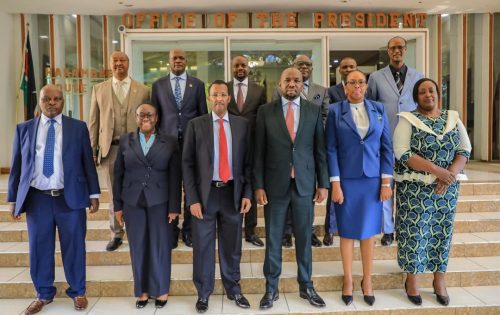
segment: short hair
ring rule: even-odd
[[[400,36],[396,36],[394,37],[393,37],[390,39],[389,40],[387,43],[387,48],[389,48],[389,45],[392,40],[397,39],[402,39],[404,42],[405,46],[407,46],[407,43],[406,39]]]
[[[138,108],[144,105],[148,105],[154,108],[155,112],[156,115],[158,112],[157,108],[153,104],[147,103],[142,103],[138,105],[137,105],[135,109],[135,113],[137,113]]]
[[[344,56],[346,57],[341,58],[339,62],[339,66],[344,60],[350,59],[353,60],[356,64],[357,66],[357,62],[355,58],[348,56]]]
[[[366,80],[367,76],[363,71],[357,69],[355,70],[354,70],[348,73],[346,77],[346,81],[348,80],[349,76],[353,73],[357,72],[362,74],[365,78]]]
[[[227,88],[229,93],[229,87],[227,83],[224,81],[219,79],[214,81],[209,85],[208,92],[210,94],[211,87],[214,85],[225,85]]]
[[[437,94],[438,94],[439,99],[441,96],[440,89],[437,83],[433,80],[429,78],[422,78],[415,83],[412,94],[413,94],[413,98],[414,102],[418,104],[418,90],[420,85],[425,82],[428,81],[432,82],[435,85]]]

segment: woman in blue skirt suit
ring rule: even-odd
[[[374,236],[381,232],[382,214],[382,201],[390,198],[392,194],[391,181],[393,170],[393,156],[390,129],[383,104],[364,99],[367,88],[366,77],[362,72],[357,70],[348,74],[345,84],[345,92],[347,100],[330,106],[326,126],[326,141],[328,157],[329,174],[332,188],[332,200],[334,204],[340,238],[340,246],[344,272],[342,298],[346,305],[351,304],[353,287],[352,272],[353,248],[354,240],[360,240],[363,269],[363,278],[361,285],[365,302],[372,306],[375,300],[373,293],[371,277],[373,262]]]

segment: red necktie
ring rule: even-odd
[[[243,98],[243,94],[242,87],[243,83],[240,82],[241,83],[238,83],[237,101],[237,107],[240,113],[243,111],[244,102]]]
[[[228,158],[228,149],[226,135],[225,133],[223,119],[218,119],[219,125],[219,177],[225,184],[229,180],[230,176],[230,170]]]
[[[294,142],[295,138],[294,123],[294,119],[293,104],[292,102],[288,102],[288,108],[286,114],[286,125],[292,142]],[[294,178],[294,167],[292,166],[291,174],[291,178]]]

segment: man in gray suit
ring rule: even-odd
[[[266,292],[260,302],[260,309],[270,309],[279,296],[278,285],[281,272],[282,254],[281,243],[287,212],[291,211],[296,240],[296,259],[298,266],[298,280],[301,297],[308,300],[310,304],[319,307],[325,306],[324,302],[316,292],[311,281],[312,271],[311,227],[313,220],[314,202],[321,203],[326,197],[329,184],[328,179],[323,125],[320,108],[299,96],[302,89],[302,75],[295,67],[283,70],[280,81],[282,98],[260,107],[257,117],[254,166],[253,172],[256,201],[265,207],[266,250],[264,266],[264,274],[266,278]]]
[[[242,226],[243,214],[247,213],[251,206],[252,189],[250,181],[251,171],[251,157],[249,149],[250,135],[249,123],[246,119],[228,114],[227,109],[230,98],[227,85],[224,81],[216,80],[209,86],[209,100],[213,108],[212,113],[191,120],[188,125],[184,144],[182,165],[187,205],[190,209],[192,217],[193,255],[193,281],[198,293],[196,309],[199,313],[207,312],[209,296],[213,293],[215,278],[215,244],[217,227],[220,271],[223,285],[228,298],[235,301],[236,305],[242,308],[250,308],[248,300],[241,294],[240,279],[240,263],[242,248]]]
[[[398,113],[403,112],[412,111],[417,107],[412,97],[413,85],[424,76],[415,69],[409,67],[405,65],[404,60],[407,50],[406,41],[403,37],[393,37],[388,42],[387,47],[387,51],[390,61],[389,65],[373,73],[369,76],[367,98],[384,104],[389,121],[392,133],[393,133],[398,121]],[[381,241],[382,245],[387,246],[391,245],[394,239],[393,200],[392,198],[384,202],[383,211],[383,218],[382,233],[384,234]]]
[[[256,118],[259,107],[267,102],[265,90],[262,86],[250,81],[248,75],[249,74],[248,59],[244,56],[235,56],[232,61],[232,67],[233,79],[228,84],[230,97],[230,101],[228,107],[228,112],[233,115],[243,117],[248,120],[251,132],[251,138],[254,138]],[[255,233],[255,228],[257,224],[257,207],[256,202],[252,199],[252,207],[249,212],[245,214],[245,240],[259,247],[263,247],[264,243]],[[252,148],[254,144],[250,144]]]
[[[299,70],[302,76],[303,84],[303,89],[299,96],[316,105],[321,107],[321,112],[323,125],[325,124],[330,102],[327,89],[320,85],[313,83],[311,79],[311,76],[313,69],[312,61],[307,55],[298,55],[294,60],[294,67]],[[282,243],[284,247],[292,247],[292,219],[289,211],[286,224],[284,231]],[[312,226],[312,233],[311,244],[315,247],[321,247],[322,243],[317,237],[314,231],[314,226]],[[281,98],[282,93],[279,87],[276,87],[273,94],[273,100],[277,100]]]

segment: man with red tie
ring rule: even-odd
[[[227,83],[218,79],[210,85],[208,99],[212,107],[212,113],[190,120],[186,131],[183,150],[182,167],[186,198],[186,203],[192,215],[193,267],[193,281],[198,292],[198,298],[195,309],[200,313],[208,311],[208,300],[214,289],[215,277],[215,250],[216,230],[218,234],[218,248],[221,277],[228,299],[234,300],[237,306],[244,308],[250,308],[248,300],[241,294],[240,279],[240,263],[242,248],[242,224],[243,216],[251,207],[252,190],[250,180],[251,162],[249,150],[250,136],[250,127],[246,119],[228,114],[227,109],[230,99]]]

